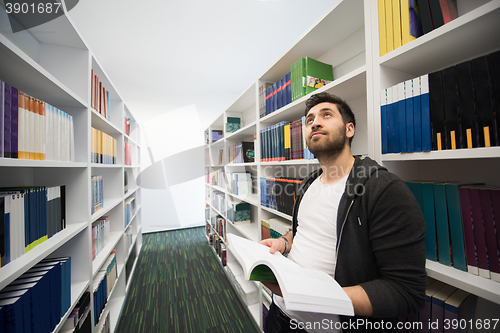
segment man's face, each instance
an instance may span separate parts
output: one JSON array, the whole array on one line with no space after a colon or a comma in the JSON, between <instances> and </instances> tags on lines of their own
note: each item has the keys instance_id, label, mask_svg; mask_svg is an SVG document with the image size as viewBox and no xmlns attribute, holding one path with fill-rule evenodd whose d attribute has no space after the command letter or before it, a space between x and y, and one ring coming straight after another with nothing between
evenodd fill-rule
<instances>
[{"instance_id":1,"label":"man's face","mask_svg":"<svg viewBox=\"0 0 500 333\"><path fill-rule=\"evenodd\" d=\"M338 109L336 104L325 102L317 105L312 108L309 111L306 117L306 142L311 152L318 158L325 154L339 154L346 147L346 126Z\"/></svg>"}]
</instances>

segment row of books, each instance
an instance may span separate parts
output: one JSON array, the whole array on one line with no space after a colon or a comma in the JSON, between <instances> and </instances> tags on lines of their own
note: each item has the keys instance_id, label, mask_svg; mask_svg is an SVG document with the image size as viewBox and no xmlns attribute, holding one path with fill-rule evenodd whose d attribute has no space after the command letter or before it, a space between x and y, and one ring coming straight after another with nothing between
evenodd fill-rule
<instances>
[{"instance_id":1,"label":"row of books","mask_svg":"<svg viewBox=\"0 0 500 333\"><path fill-rule=\"evenodd\" d=\"M91 107L95 110L105 118L109 120L110 118L109 112L110 106L110 101L109 99L110 95L109 91L105 88L100 80L93 70L91 70Z\"/></svg>"},{"instance_id":2,"label":"row of books","mask_svg":"<svg viewBox=\"0 0 500 333\"><path fill-rule=\"evenodd\" d=\"M225 241L226 239L226 219L224 218L220 215L213 215L210 220L211 226L213 231L215 231L220 238Z\"/></svg>"},{"instance_id":3,"label":"row of books","mask_svg":"<svg viewBox=\"0 0 500 333\"><path fill-rule=\"evenodd\" d=\"M206 224L206 234L208 239L209 245L210 246L214 248L214 250L219 257L223 266L226 266L227 262L227 250L226 245L222 239L214 230L212 230L209 224Z\"/></svg>"},{"instance_id":4,"label":"row of books","mask_svg":"<svg viewBox=\"0 0 500 333\"><path fill-rule=\"evenodd\" d=\"M45 241L66 227L66 215L65 204L66 200L65 191L65 185L60 186L48 187L34 187L0 188L0 257L1 255L0 268L15 260Z\"/></svg>"},{"instance_id":5,"label":"row of books","mask_svg":"<svg viewBox=\"0 0 500 333\"><path fill-rule=\"evenodd\" d=\"M250 204L245 202L237 203L227 199L227 219L234 224L249 223L251 222L251 215Z\"/></svg>"},{"instance_id":6,"label":"row of books","mask_svg":"<svg viewBox=\"0 0 500 333\"><path fill-rule=\"evenodd\" d=\"M292 102L292 86L291 73L289 72L281 79L274 83L265 83L263 87L265 87L265 110L260 111L260 116L261 118L287 105Z\"/></svg>"},{"instance_id":7,"label":"row of books","mask_svg":"<svg viewBox=\"0 0 500 333\"><path fill-rule=\"evenodd\" d=\"M127 142L124 142L124 147L125 161L125 165L131 166L133 163L133 152L132 145Z\"/></svg>"},{"instance_id":8,"label":"row of books","mask_svg":"<svg viewBox=\"0 0 500 333\"><path fill-rule=\"evenodd\" d=\"M226 202L225 196L224 193L218 191L214 191L212 197L212 207L216 210L220 212L221 214L225 214Z\"/></svg>"},{"instance_id":9,"label":"row of books","mask_svg":"<svg viewBox=\"0 0 500 333\"><path fill-rule=\"evenodd\" d=\"M228 145L227 148L228 159L228 163L250 163L255 161L254 142L240 142L233 145Z\"/></svg>"},{"instance_id":10,"label":"row of books","mask_svg":"<svg viewBox=\"0 0 500 333\"><path fill-rule=\"evenodd\" d=\"M420 332L424 333L435 332L471 332L482 326L481 322L475 320L477 296L439 281L429 279L428 285L426 289L426 295L424 308L414 315L402 319L399 324L407 329L397 331L408 332Z\"/></svg>"},{"instance_id":11,"label":"row of books","mask_svg":"<svg viewBox=\"0 0 500 333\"><path fill-rule=\"evenodd\" d=\"M117 164L117 140L108 134L91 127L91 163L110 164Z\"/></svg>"},{"instance_id":12,"label":"row of books","mask_svg":"<svg viewBox=\"0 0 500 333\"><path fill-rule=\"evenodd\" d=\"M237 131L241 128L241 118L237 117L227 117L226 122L226 132L229 133L233 133Z\"/></svg>"},{"instance_id":13,"label":"row of books","mask_svg":"<svg viewBox=\"0 0 500 333\"><path fill-rule=\"evenodd\" d=\"M252 188L253 185L252 174L247 172L246 173L240 172L241 173L232 172L227 174L227 189L229 193L240 196L244 196L251 195L253 191Z\"/></svg>"},{"instance_id":14,"label":"row of books","mask_svg":"<svg viewBox=\"0 0 500 333\"><path fill-rule=\"evenodd\" d=\"M415 79L406 81L381 91L381 115L382 153L414 152L436 150L500 146L500 111L500 94L497 93L500 88L500 51L488 55L473 59Z\"/></svg>"},{"instance_id":15,"label":"row of books","mask_svg":"<svg viewBox=\"0 0 500 333\"><path fill-rule=\"evenodd\" d=\"M207 179L207 183L216 186L223 188L225 187L225 181L224 172L222 169L218 169L206 174Z\"/></svg>"},{"instance_id":16,"label":"row of books","mask_svg":"<svg viewBox=\"0 0 500 333\"><path fill-rule=\"evenodd\" d=\"M109 296L113 288L117 278L117 270L116 255L115 251L112 251L106 261L101 268L93 281L93 299L94 305L93 309L94 321L94 325L97 325L100 319L101 314L107 302Z\"/></svg>"},{"instance_id":17,"label":"row of books","mask_svg":"<svg viewBox=\"0 0 500 333\"><path fill-rule=\"evenodd\" d=\"M212 130L212 143L214 143L219 140L223 138L223 130Z\"/></svg>"},{"instance_id":18,"label":"row of books","mask_svg":"<svg viewBox=\"0 0 500 333\"><path fill-rule=\"evenodd\" d=\"M260 131L261 145L261 150L262 154L261 158L261 162L281 161L299 159L313 159L315 158L308 148L305 139L305 115L301 119L291 122L283 121L269 127L265 128Z\"/></svg>"},{"instance_id":19,"label":"row of books","mask_svg":"<svg viewBox=\"0 0 500 333\"><path fill-rule=\"evenodd\" d=\"M64 161L75 161L74 123L73 117L49 104L28 95L11 86L7 82L0 81L0 157L22 159Z\"/></svg>"},{"instance_id":20,"label":"row of books","mask_svg":"<svg viewBox=\"0 0 500 333\"><path fill-rule=\"evenodd\" d=\"M41 261L0 291L0 323L3 323L2 332L35 332L48 333L52 332L59 323L71 306L71 257L62 257L64 258L45 259Z\"/></svg>"},{"instance_id":21,"label":"row of books","mask_svg":"<svg viewBox=\"0 0 500 333\"><path fill-rule=\"evenodd\" d=\"M500 282L500 260L498 252L500 241L500 189L486 187L478 185L469 185L453 183L433 183L407 182L422 210L427 225L425 238L427 258L464 271Z\"/></svg>"},{"instance_id":22,"label":"row of books","mask_svg":"<svg viewBox=\"0 0 500 333\"><path fill-rule=\"evenodd\" d=\"M92 225L92 259L93 261L96 257L106 245L109 241L109 236L111 231L110 218L109 216L103 216L95 221Z\"/></svg>"},{"instance_id":23,"label":"row of books","mask_svg":"<svg viewBox=\"0 0 500 333\"><path fill-rule=\"evenodd\" d=\"M101 175L93 175L95 176L91 176L91 214L93 214L103 207L104 203L103 184L103 176Z\"/></svg>"},{"instance_id":24,"label":"row of books","mask_svg":"<svg viewBox=\"0 0 500 333\"><path fill-rule=\"evenodd\" d=\"M295 201L297 191L303 179L289 178L277 178L267 179L261 176L260 180L261 200L261 206L273 209L288 215L292 215L293 205Z\"/></svg>"},{"instance_id":25,"label":"row of books","mask_svg":"<svg viewBox=\"0 0 500 333\"><path fill-rule=\"evenodd\" d=\"M90 292L85 291L66 320L60 331L62 333L91 333L92 331L90 311L91 307L90 300Z\"/></svg>"},{"instance_id":26,"label":"row of books","mask_svg":"<svg viewBox=\"0 0 500 333\"><path fill-rule=\"evenodd\" d=\"M288 233L292 228L291 221L289 221L279 217L275 217L277 218L261 219L261 239L274 238L278 238Z\"/></svg>"},{"instance_id":27,"label":"row of books","mask_svg":"<svg viewBox=\"0 0 500 333\"><path fill-rule=\"evenodd\" d=\"M126 199L124 205L124 226L125 228L129 225L136 210L135 205L135 198L133 197Z\"/></svg>"},{"instance_id":28,"label":"row of books","mask_svg":"<svg viewBox=\"0 0 500 333\"><path fill-rule=\"evenodd\" d=\"M380 55L382 56L435 29L453 20L458 17L457 4L457 0L378 0L379 33L380 41Z\"/></svg>"}]
</instances>

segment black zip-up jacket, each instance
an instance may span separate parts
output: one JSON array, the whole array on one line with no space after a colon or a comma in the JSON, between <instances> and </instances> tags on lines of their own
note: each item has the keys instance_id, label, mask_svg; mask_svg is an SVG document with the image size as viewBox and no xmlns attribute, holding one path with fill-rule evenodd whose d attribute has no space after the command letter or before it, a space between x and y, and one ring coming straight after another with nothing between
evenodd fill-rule
<instances>
[{"instance_id":1,"label":"black zip-up jacket","mask_svg":"<svg viewBox=\"0 0 500 333\"><path fill-rule=\"evenodd\" d=\"M335 272L335 278L342 287L360 285L366 291L373 308L373 318L362 319L380 323L381 319L392 321L417 313L424 305L426 282L425 262L426 258L424 239L426 225L419 205L405 182L371 159L357 156L346 183L345 191L339 203L337 219L337 262ZM315 179L322 174L322 169L318 169L307 176L301 183L293 210L293 235L295 235L299 226L297 218L299 205L305 192ZM341 319L354 321L361 317L344 317Z\"/></svg>"}]
</instances>

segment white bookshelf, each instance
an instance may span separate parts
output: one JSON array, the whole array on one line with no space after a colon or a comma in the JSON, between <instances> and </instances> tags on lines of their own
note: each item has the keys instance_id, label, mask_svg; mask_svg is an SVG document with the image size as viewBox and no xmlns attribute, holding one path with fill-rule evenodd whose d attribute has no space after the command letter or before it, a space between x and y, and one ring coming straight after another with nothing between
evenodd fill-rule
<instances>
[{"instance_id":1,"label":"white bookshelf","mask_svg":"<svg viewBox=\"0 0 500 333\"><path fill-rule=\"evenodd\" d=\"M112 251L116 251L117 271L117 280L103 312L110 315L112 332L116 329L127 291L126 281L130 282L142 244L141 189L135 180L140 171L140 127L101 65L80 35L77 29L66 14L46 24L13 34L5 10L0 4L0 79L27 94L52 105L74 117L75 162L36 161L0 158L0 187L66 185L66 228L19 258L0 268L0 289L2 289L44 258L71 256L71 307L53 332L58 332L85 290L91 293L91 310L93 302L92 293L93 280ZM91 163L91 126L117 139L117 163L112 165ZM106 119L91 107L91 70L95 71L105 88L110 91L110 118ZM92 223L104 216L109 216L111 229L109 241L93 261L92 258ZM92 175L102 175L104 186L104 207L91 215L91 179ZM124 200L134 197L135 205L130 224L124 227ZM132 145L132 165L125 165L124 142ZM131 119L130 134L125 134L124 117L126 113ZM129 173L128 192L124 191L124 171ZM130 276L126 276L125 266L129 260L133 264ZM132 242L125 241L126 233L132 234ZM91 315L93 333L98 329ZM135 248L135 256L130 255Z\"/></svg>"},{"instance_id":2,"label":"white bookshelf","mask_svg":"<svg viewBox=\"0 0 500 333\"><path fill-rule=\"evenodd\" d=\"M261 230L260 221L265 218L281 217L291 221L291 216L260 205L260 194L259 179L276 175L296 177L299 172L301 177L320 167L317 160L297 160L277 162L260 162L260 130L282 121L295 121L304 114L305 102L309 95L295 101L264 117L259 118L259 87L265 82L274 83L290 71L290 66L300 58L308 56L333 65L334 81L315 92L327 91L346 99L356 116L356 134L352 143L352 154L357 155L368 155L405 180L453 181L482 182L494 186L500 186L498 171L500 152L498 147L381 155L380 106L380 90L406 80L438 70L500 49L500 2L483 0L472 2L465 0L458 0L459 18L381 57L379 55L378 16L377 0L344 0L338 2L309 29L265 72L256 79L204 132L210 134L213 129L224 129L224 138L215 143L209 142L204 151L209 157L205 167L206 174L221 169L225 172L251 172L257 181L256 193L246 198L232 195L222 188L208 184L205 188L208 197L215 190L249 203L252 207L252 223L242 226L227 223L227 231L256 241L260 240ZM427 271L429 276L477 295L494 303L500 304L499 294L500 284L435 262L427 261ZM219 150L240 141L254 141L255 163L231 164L226 160L219 166L218 159ZM235 116L242 118L241 129L234 133L225 133L225 118ZM211 209L210 213L219 213Z\"/></svg>"}]
</instances>

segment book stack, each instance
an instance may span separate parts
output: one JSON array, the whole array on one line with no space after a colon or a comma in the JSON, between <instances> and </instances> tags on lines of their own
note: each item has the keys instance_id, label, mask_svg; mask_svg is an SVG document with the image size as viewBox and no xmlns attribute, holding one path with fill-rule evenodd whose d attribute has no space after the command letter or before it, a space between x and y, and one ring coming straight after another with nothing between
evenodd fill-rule
<instances>
[{"instance_id":1,"label":"book stack","mask_svg":"<svg viewBox=\"0 0 500 333\"><path fill-rule=\"evenodd\" d=\"M93 70L91 72L92 79L91 82L91 107L104 117L104 118L108 120L110 119L109 110L110 103L109 99L110 95L109 91L105 88L100 80Z\"/></svg>"},{"instance_id":2,"label":"book stack","mask_svg":"<svg viewBox=\"0 0 500 333\"><path fill-rule=\"evenodd\" d=\"M458 17L457 4L457 0L378 0L379 33L380 39L380 57L423 35L453 20Z\"/></svg>"},{"instance_id":3,"label":"book stack","mask_svg":"<svg viewBox=\"0 0 500 333\"><path fill-rule=\"evenodd\" d=\"M252 174L247 172L248 173L227 173L228 184L228 192L240 196L252 195Z\"/></svg>"},{"instance_id":4,"label":"book stack","mask_svg":"<svg viewBox=\"0 0 500 333\"><path fill-rule=\"evenodd\" d=\"M214 143L219 140L223 138L223 131L221 130L212 130L212 143Z\"/></svg>"},{"instance_id":5,"label":"book stack","mask_svg":"<svg viewBox=\"0 0 500 333\"><path fill-rule=\"evenodd\" d=\"M228 159L229 163L250 163L255 161L254 142L240 142L234 145L230 145L227 147Z\"/></svg>"},{"instance_id":6,"label":"book stack","mask_svg":"<svg viewBox=\"0 0 500 333\"><path fill-rule=\"evenodd\" d=\"M287 178L276 178L268 179L261 177L260 181L261 197L261 205L265 207L273 209L288 215L292 215L293 205L295 201L297 191L303 179Z\"/></svg>"},{"instance_id":7,"label":"book stack","mask_svg":"<svg viewBox=\"0 0 500 333\"><path fill-rule=\"evenodd\" d=\"M65 185L60 186L48 187L30 187L8 188L0 188L0 257L1 255L0 267L4 266L25 254L66 227L66 196Z\"/></svg>"},{"instance_id":8,"label":"book stack","mask_svg":"<svg viewBox=\"0 0 500 333\"><path fill-rule=\"evenodd\" d=\"M291 221L286 220L282 218L276 217L278 218L262 219L261 222L261 239L274 238L278 238L288 233L292 228Z\"/></svg>"},{"instance_id":9,"label":"book stack","mask_svg":"<svg viewBox=\"0 0 500 333\"><path fill-rule=\"evenodd\" d=\"M217 169L219 170L215 170L210 173L210 184L213 185L223 188L225 187L224 173L223 169Z\"/></svg>"},{"instance_id":10,"label":"book stack","mask_svg":"<svg viewBox=\"0 0 500 333\"><path fill-rule=\"evenodd\" d=\"M211 217L211 224L212 228L218 235L220 237L224 240L225 240L226 230L226 222L224 218L220 215L215 215Z\"/></svg>"},{"instance_id":11,"label":"book stack","mask_svg":"<svg viewBox=\"0 0 500 333\"><path fill-rule=\"evenodd\" d=\"M237 203L227 199L227 216L228 220L234 224L251 223L251 217L250 204L245 202Z\"/></svg>"},{"instance_id":12,"label":"book stack","mask_svg":"<svg viewBox=\"0 0 500 333\"><path fill-rule=\"evenodd\" d=\"M102 175L94 175L96 176L91 176L91 214L93 214L100 209L103 208L103 179Z\"/></svg>"},{"instance_id":13,"label":"book stack","mask_svg":"<svg viewBox=\"0 0 500 333\"><path fill-rule=\"evenodd\" d=\"M266 82L259 87L259 118L266 116L266 90L272 86L272 83Z\"/></svg>"},{"instance_id":14,"label":"book stack","mask_svg":"<svg viewBox=\"0 0 500 333\"><path fill-rule=\"evenodd\" d=\"M6 287L0 291L0 322L3 322L2 332L38 332L49 333L53 331L65 315L71 305L71 257L63 257L65 258L44 259L30 269Z\"/></svg>"},{"instance_id":15,"label":"book stack","mask_svg":"<svg viewBox=\"0 0 500 333\"><path fill-rule=\"evenodd\" d=\"M306 95L330 83L334 80L333 75L333 66L308 57L300 59L291 66L291 87L292 101L297 100Z\"/></svg>"},{"instance_id":16,"label":"book stack","mask_svg":"<svg viewBox=\"0 0 500 333\"><path fill-rule=\"evenodd\" d=\"M90 303L90 294L87 290L82 296L71 313L68 317L61 329L60 333L92 333L91 324L91 318L89 314L91 306Z\"/></svg>"},{"instance_id":17,"label":"book stack","mask_svg":"<svg viewBox=\"0 0 500 333\"><path fill-rule=\"evenodd\" d=\"M305 136L305 115L301 119L291 122L283 121L269 127L265 128L260 131L261 143L261 161L266 162L281 161L297 159L314 159L314 156L307 147Z\"/></svg>"},{"instance_id":18,"label":"book stack","mask_svg":"<svg viewBox=\"0 0 500 333\"><path fill-rule=\"evenodd\" d=\"M110 164L116 164L117 140L105 133L94 128L91 128L91 163Z\"/></svg>"},{"instance_id":19,"label":"book stack","mask_svg":"<svg viewBox=\"0 0 500 333\"><path fill-rule=\"evenodd\" d=\"M0 157L19 159L64 161L69 162L75 162L74 122L73 117L49 104L28 95L5 82L0 81Z\"/></svg>"},{"instance_id":20,"label":"book stack","mask_svg":"<svg viewBox=\"0 0 500 333\"><path fill-rule=\"evenodd\" d=\"M264 116L274 112L292 102L292 94L291 77L291 73L287 73L284 77L268 87L265 91L265 114L260 116Z\"/></svg>"},{"instance_id":21,"label":"book stack","mask_svg":"<svg viewBox=\"0 0 500 333\"><path fill-rule=\"evenodd\" d=\"M135 198L133 197L131 198L127 198L124 203L124 227L126 228L130 223L134 214L135 210Z\"/></svg>"},{"instance_id":22,"label":"book stack","mask_svg":"<svg viewBox=\"0 0 500 333\"><path fill-rule=\"evenodd\" d=\"M436 183L407 182L423 212L427 227L425 237L427 258L464 271L500 282L500 259L498 253L500 242L500 231L498 227L500 223L500 189L482 186L478 184Z\"/></svg>"},{"instance_id":23,"label":"book stack","mask_svg":"<svg viewBox=\"0 0 500 333\"><path fill-rule=\"evenodd\" d=\"M109 241L110 229L110 220L109 216L104 216L92 223L92 259L93 261L96 257Z\"/></svg>"},{"instance_id":24,"label":"book stack","mask_svg":"<svg viewBox=\"0 0 500 333\"><path fill-rule=\"evenodd\" d=\"M132 146L130 143L126 142L124 142L124 145L125 165L129 165L130 166L132 165L133 157L133 153Z\"/></svg>"},{"instance_id":25,"label":"book stack","mask_svg":"<svg viewBox=\"0 0 500 333\"><path fill-rule=\"evenodd\" d=\"M237 117L227 117L226 127L226 131L227 133L231 133L235 132L240 129L241 125L241 119Z\"/></svg>"},{"instance_id":26,"label":"book stack","mask_svg":"<svg viewBox=\"0 0 500 333\"><path fill-rule=\"evenodd\" d=\"M415 79L406 81L381 91L382 153L412 152L437 150L500 146L500 111L500 96L498 92L500 88L500 51L467 61Z\"/></svg>"},{"instance_id":27,"label":"book stack","mask_svg":"<svg viewBox=\"0 0 500 333\"><path fill-rule=\"evenodd\" d=\"M117 276L117 272L116 257L115 251L113 250L97 274L94 280L93 291L94 308L93 309L94 320L94 324L98 323L100 319L102 311L106 304L109 296L111 292L116 281Z\"/></svg>"}]
</instances>

